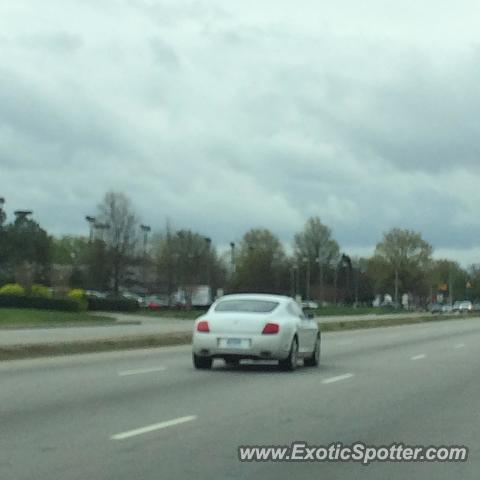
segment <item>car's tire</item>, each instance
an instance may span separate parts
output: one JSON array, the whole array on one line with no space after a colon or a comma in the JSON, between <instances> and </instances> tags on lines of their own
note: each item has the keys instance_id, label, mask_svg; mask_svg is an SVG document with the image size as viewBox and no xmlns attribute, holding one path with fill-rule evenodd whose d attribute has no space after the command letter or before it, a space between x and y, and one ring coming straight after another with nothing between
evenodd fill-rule
<instances>
[{"instance_id":1,"label":"car's tire","mask_svg":"<svg viewBox=\"0 0 480 480\"><path fill-rule=\"evenodd\" d=\"M211 357L205 356L201 356L194 354L193 355L193 363L195 368L198 369L210 369L212 366L213 360Z\"/></svg>"},{"instance_id":2,"label":"car's tire","mask_svg":"<svg viewBox=\"0 0 480 480\"><path fill-rule=\"evenodd\" d=\"M304 364L305 366L314 367L319 365L320 363L321 340L321 339L320 335L318 335L315 344L314 351L313 351L311 356L304 359Z\"/></svg>"},{"instance_id":3,"label":"car's tire","mask_svg":"<svg viewBox=\"0 0 480 480\"><path fill-rule=\"evenodd\" d=\"M288 371L293 371L297 368L298 354L298 342L297 337L294 337L290 348L289 355L284 359L279 361L279 366L281 370Z\"/></svg>"}]
</instances>

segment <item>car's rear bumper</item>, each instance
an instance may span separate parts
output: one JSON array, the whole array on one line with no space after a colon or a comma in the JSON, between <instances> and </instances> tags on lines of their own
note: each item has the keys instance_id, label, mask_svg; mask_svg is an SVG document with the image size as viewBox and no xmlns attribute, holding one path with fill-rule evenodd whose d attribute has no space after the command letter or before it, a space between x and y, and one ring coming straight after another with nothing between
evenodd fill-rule
<instances>
[{"instance_id":1,"label":"car's rear bumper","mask_svg":"<svg viewBox=\"0 0 480 480\"><path fill-rule=\"evenodd\" d=\"M291 345L291 339L287 332L280 335L258 335L236 334L232 335L222 334L203 333L195 332L193 338L193 353L202 356L209 356L213 358L238 359L283 359L287 357L289 353ZM242 338L250 340L250 348L226 348L220 346L220 340L229 338Z\"/></svg>"}]
</instances>

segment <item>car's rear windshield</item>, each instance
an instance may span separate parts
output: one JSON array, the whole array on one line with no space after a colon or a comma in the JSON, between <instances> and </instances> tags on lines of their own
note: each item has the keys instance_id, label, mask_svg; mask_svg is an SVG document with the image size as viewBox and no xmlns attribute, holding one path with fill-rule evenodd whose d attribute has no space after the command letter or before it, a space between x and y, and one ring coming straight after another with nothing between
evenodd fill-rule
<instances>
[{"instance_id":1,"label":"car's rear windshield","mask_svg":"<svg viewBox=\"0 0 480 480\"><path fill-rule=\"evenodd\" d=\"M218 303L214 310L217 312L229 312L264 313L269 313L273 311L279 304L278 302L262 300L246 300L226 300Z\"/></svg>"}]
</instances>

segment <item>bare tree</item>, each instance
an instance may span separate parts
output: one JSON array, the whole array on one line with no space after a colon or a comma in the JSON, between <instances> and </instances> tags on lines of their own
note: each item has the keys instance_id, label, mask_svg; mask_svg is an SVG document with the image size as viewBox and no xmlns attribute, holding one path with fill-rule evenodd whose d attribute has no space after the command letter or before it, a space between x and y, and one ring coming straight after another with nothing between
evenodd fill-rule
<instances>
[{"instance_id":1,"label":"bare tree","mask_svg":"<svg viewBox=\"0 0 480 480\"><path fill-rule=\"evenodd\" d=\"M97 226L100 228L102 239L105 243L111 259L113 287L114 292L118 293L120 285L124 278L126 268L135 253L135 247L137 239L139 221L129 198L123 193L110 191L106 194L101 204L98 205Z\"/></svg>"},{"instance_id":2,"label":"bare tree","mask_svg":"<svg viewBox=\"0 0 480 480\"><path fill-rule=\"evenodd\" d=\"M320 290L320 297L323 302L324 298L324 288L325 270L332 266L337 264L339 260L339 244L333 239L331 229L323 224L319 217L312 217L308 219L302 232L296 234L294 240L294 254L296 258L297 265L306 264L307 269L317 270Z\"/></svg>"}]
</instances>

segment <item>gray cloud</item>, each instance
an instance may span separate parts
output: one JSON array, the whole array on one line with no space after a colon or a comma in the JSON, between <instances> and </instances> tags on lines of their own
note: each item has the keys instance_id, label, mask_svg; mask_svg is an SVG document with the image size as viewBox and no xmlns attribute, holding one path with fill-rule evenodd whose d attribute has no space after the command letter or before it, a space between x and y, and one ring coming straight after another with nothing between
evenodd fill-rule
<instances>
[{"instance_id":1,"label":"gray cloud","mask_svg":"<svg viewBox=\"0 0 480 480\"><path fill-rule=\"evenodd\" d=\"M35 2L19 0L17 9L0 8L2 66L0 72L0 194L7 198L9 209L31 207L42 224L57 233L86 232L83 216L92 211L107 189L122 190L131 196L144 220L161 229L168 216L177 227L188 226L209 234L220 245L239 238L250 226L267 226L288 243L309 215L320 215L344 247L353 252L371 252L384 231L395 226L419 229L435 247L464 261L476 261L480 224L477 213L479 201L478 123L480 57L475 24L467 9L439 10L432 30L432 2L402 2L402 9L374 0L363 6L346 0L323 6L307 2L301 8L288 2L190 2L184 1L82 2L51 0L45 3L44 16L51 21L40 23L35 17ZM445 37L444 32L457 24L462 26L455 36Z\"/></svg>"},{"instance_id":2,"label":"gray cloud","mask_svg":"<svg viewBox=\"0 0 480 480\"><path fill-rule=\"evenodd\" d=\"M52 32L38 32L33 34L21 36L18 41L18 45L31 49L35 49L44 50L51 54L71 54L80 49L83 44L83 40L81 36L63 31L56 31Z\"/></svg>"}]
</instances>

